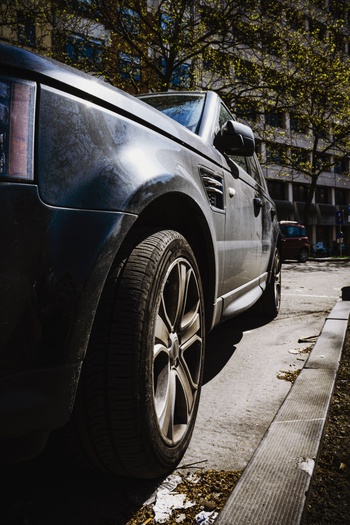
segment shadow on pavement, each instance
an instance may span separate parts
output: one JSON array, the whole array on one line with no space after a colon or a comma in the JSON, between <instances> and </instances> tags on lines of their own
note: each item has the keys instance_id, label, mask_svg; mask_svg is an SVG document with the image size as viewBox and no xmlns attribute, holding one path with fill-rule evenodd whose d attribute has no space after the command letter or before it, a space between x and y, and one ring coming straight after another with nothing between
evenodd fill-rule
<instances>
[{"instance_id":1,"label":"shadow on pavement","mask_svg":"<svg viewBox=\"0 0 350 525\"><path fill-rule=\"evenodd\" d=\"M140 507L154 492L163 480L139 480L123 478L77 469L60 457L53 457L48 450L40 456L30 461L16 464L2 465L1 470L3 484L0 511L0 525L125 525ZM245 330L251 330L268 322L261 319L256 319L245 316L241 316L217 326L207 338L207 350L204 374L204 382L208 382L221 371L232 356Z\"/></svg>"},{"instance_id":2,"label":"shadow on pavement","mask_svg":"<svg viewBox=\"0 0 350 525\"><path fill-rule=\"evenodd\" d=\"M207 336L206 347L206 352L204 369L203 384L207 383L211 380L223 369L234 353L236 349L235 345L239 343L243 336L244 331L255 329L271 322L270 318L256 317L246 314L242 314L219 325Z\"/></svg>"},{"instance_id":3,"label":"shadow on pavement","mask_svg":"<svg viewBox=\"0 0 350 525\"><path fill-rule=\"evenodd\" d=\"M0 525L125 525L144 502L148 499L163 480L137 480L116 477L83 470L77 470L60 458L55 459L44 452L41 456L31 461L15 464L1 466L3 484L0 511Z\"/></svg>"}]
</instances>

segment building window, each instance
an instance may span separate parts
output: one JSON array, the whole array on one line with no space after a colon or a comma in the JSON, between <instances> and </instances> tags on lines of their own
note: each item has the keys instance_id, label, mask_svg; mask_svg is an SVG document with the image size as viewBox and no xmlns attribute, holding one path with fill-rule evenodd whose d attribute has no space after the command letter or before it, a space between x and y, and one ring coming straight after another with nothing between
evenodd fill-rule
<instances>
[{"instance_id":1,"label":"building window","mask_svg":"<svg viewBox=\"0 0 350 525\"><path fill-rule=\"evenodd\" d=\"M317 187L315 191L315 200L317 203L324 204L328 204L329 202L329 192L328 188L324 187Z\"/></svg>"},{"instance_id":2,"label":"building window","mask_svg":"<svg viewBox=\"0 0 350 525\"><path fill-rule=\"evenodd\" d=\"M118 9L119 18L118 21L118 28L121 32L125 32L130 33L135 35L139 35L140 31L140 18L138 13L132 9L124 8L122 7Z\"/></svg>"},{"instance_id":3,"label":"building window","mask_svg":"<svg viewBox=\"0 0 350 525\"><path fill-rule=\"evenodd\" d=\"M309 166L308 165L310 162L310 155L309 151L302 148L296 148L292 147L291 150L291 162L293 166L294 169L298 169L301 167Z\"/></svg>"},{"instance_id":4,"label":"building window","mask_svg":"<svg viewBox=\"0 0 350 525\"><path fill-rule=\"evenodd\" d=\"M283 126L283 115L281 112L271 111L265 111L265 124L274 127L282 128Z\"/></svg>"},{"instance_id":5,"label":"building window","mask_svg":"<svg viewBox=\"0 0 350 525\"><path fill-rule=\"evenodd\" d=\"M307 185L303 184L293 184L293 200L297 202L306 202L308 189Z\"/></svg>"},{"instance_id":6,"label":"building window","mask_svg":"<svg viewBox=\"0 0 350 525\"><path fill-rule=\"evenodd\" d=\"M266 144L266 159L268 163L273 164L282 164L285 159L285 149L283 145L275 143L269 143L271 144Z\"/></svg>"},{"instance_id":7,"label":"building window","mask_svg":"<svg viewBox=\"0 0 350 525\"><path fill-rule=\"evenodd\" d=\"M140 65L140 59L138 56L123 52L119 52L119 70L121 77L127 80L133 79L136 82L140 82L141 78Z\"/></svg>"},{"instance_id":8,"label":"building window","mask_svg":"<svg viewBox=\"0 0 350 525\"><path fill-rule=\"evenodd\" d=\"M160 27L163 32L170 34L173 32L174 27L174 23L172 18L170 15L163 13L161 13L160 22Z\"/></svg>"},{"instance_id":9,"label":"building window","mask_svg":"<svg viewBox=\"0 0 350 525\"><path fill-rule=\"evenodd\" d=\"M272 180L268 180L267 182L269 193L272 199L275 200L287 200L285 196L285 188L286 186L284 182L280 181Z\"/></svg>"},{"instance_id":10,"label":"building window","mask_svg":"<svg viewBox=\"0 0 350 525\"><path fill-rule=\"evenodd\" d=\"M335 163L333 168L333 172L337 174L347 173L348 171L348 163L347 159L340 159L342 160L335 159Z\"/></svg>"},{"instance_id":11,"label":"building window","mask_svg":"<svg viewBox=\"0 0 350 525\"><path fill-rule=\"evenodd\" d=\"M347 190L343 189L336 188L335 191L335 204L338 205L347 205L348 203L347 194ZM350 203L350 198L349 201Z\"/></svg>"},{"instance_id":12,"label":"building window","mask_svg":"<svg viewBox=\"0 0 350 525\"><path fill-rule=\"evenodd\" d=\"M236 106L236 112L235 112L237 119L241 121L248 122L249 124L258 122L259 118L259 112L252 107L245 108L244 106L240 107Z\"/></svg>"},{"instance_id":13,"label":"building window","mask_svg":"<svg viewBox=\"0 0 350 525\"><path fill-rule=\"evenodd\" d=\"M306 131L304 118L302 116L298 115L292 113L290 116L290 130L293 131L300 133L305 133Z\"/></svg>"},{"instance_id":14,"label":"building window","mask_svg":"<svg viewBox=\"0 0 350 525\"><path fill-rule=\"evenodd\" d=\"M36 40L35 39L35 26L34 19L27 15L19 12L18 17L18 40L20 44L31 47L35 47Z\"/></svg>"},{"instance_id":15,"label":"building window","mask_svg":"<svg viewBox=\"0 0 350 525\"><path fill-rule=\"evenodd\" d=\"M175 69L173 73L171 78L171 82L173 87L183 87L188 88L189 86L190 74L190 65L188 64L181 64L180 66Z\"/></svg>"},{"instance_id":16,"label":"building window","mask_svg":"<svg viewBox=\"0 0 350 525\"><path fill-rule=\"evenodd\" d=\"M91 39L87 40L77 35L69 35L67 39L66 48L66 52L70 59L74 62L80 62L84 60L88 60L92 62L100 63L102 60L103 46L103 42L99 40Z\"/></svg>"},{"instance_id":17,"label":"building window","mask_svg":"<svg viewBox=\"0 0 350 525\"><path fill-rule=\"evenodd\" d=\"M316 155L316 165L318 170L326 171L330 171L331 169L330 156L326 154L318 153Z\"/></svg>"},{"instance_id":18,"label":"building window","mask_svg":"<svg viewBox=\"0 0 350 525\"><path fill-rule=\"evenodd\" d=\"M188 88L190 83L190 64L181 64L173 70L171 77L171 83L172 87L177 87ZM166 72L166 62L164 58L161 58L161 66L164 76Z\"/></svg>"}]
</instances>

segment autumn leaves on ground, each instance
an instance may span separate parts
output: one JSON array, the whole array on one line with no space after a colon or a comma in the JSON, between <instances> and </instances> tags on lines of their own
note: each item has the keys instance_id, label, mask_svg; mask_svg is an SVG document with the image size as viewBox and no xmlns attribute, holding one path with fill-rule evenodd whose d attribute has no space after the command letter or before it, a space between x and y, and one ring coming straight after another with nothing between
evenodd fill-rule
<instances>
[{"instance_id":1,"label":"autumn leaves on ground","mask_svg":"<svg viewBox=\"0 0 350 525\"><path fill-rule=\"evenodd\" d=\"M329 415L321 448L321 452L313 478L310 495L307 503L305 517L303 525L345 525L349 523L350 511L350 380L350 327L348 327L347 334L330 408Z\"/></svg>"}]
</instances>

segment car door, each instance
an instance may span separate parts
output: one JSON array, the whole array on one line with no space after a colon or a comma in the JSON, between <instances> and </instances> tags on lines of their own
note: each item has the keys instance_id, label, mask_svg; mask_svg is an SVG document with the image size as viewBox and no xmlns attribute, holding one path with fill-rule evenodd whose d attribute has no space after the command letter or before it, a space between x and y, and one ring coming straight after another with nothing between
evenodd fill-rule
<instances>
[{"instance_id":1,"label":"car door","mask_svg":"<svg viewBox=\"0 0 350 525\"><path fill-rule=\"evenodd\" d=\"M274 245L274 238L273 233L274 225L274 221L277 214L275 205L268 193L267 184L258 160L256 154L251 157L247 157L248 172L254 180L256 184L255 188L256 192L255 203L261 210L262 232L262 239L261 252L259 257L260 263L260 268L259 273L261 274L267 271Z\"/></svg>"},{"instance_id":2,"label":"car door","mask_svg":"<svg viewBox=\"0 0 350 525\"><path fill-rule=\"evenodd\" d=\"M263 201L258 186L254 180L247 172L246 158L228 158L228 163L230 170L225 173L226 195L225 252L225 293L247 284L260 275L262 266L263 221L262 206Z\"/></svg>"},{"instance_id":3,"label":"car door","mask_svg":"<svg viewBox=\"0 0 350 525\"><path fill-rule=\"evenodd\" d=\"M227 294L241 287L246 287L260 276L267 268L269 249L271 245L268 234L271 230L271 223L268 219L268 206L262 185L262 178L255 156L251 158L240 156L226 156L228 168L225 173L226 212L225 233L225 264L223 290L223 294ZM223 104L220 111L220 127L232 117Z\"/></svg>"}]
</instances>

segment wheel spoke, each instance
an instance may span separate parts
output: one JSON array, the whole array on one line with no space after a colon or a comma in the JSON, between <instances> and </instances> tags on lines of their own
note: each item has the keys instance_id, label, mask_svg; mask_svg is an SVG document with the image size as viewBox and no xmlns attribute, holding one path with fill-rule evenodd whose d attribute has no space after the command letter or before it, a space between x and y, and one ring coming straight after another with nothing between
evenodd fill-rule
<instances>
[{"instance_id":1,"label":"wheel spoke","mask_svg":"<svg viewBox=\"0 0 350 525\"><path fill-rule=\"evenodd\" d=\"M173 443L179 440L184 432L191 417L198 385L193 384L187 366L179 365L176 369L164 370L158 378L158 392L160 396L155 398L158 421L161 430L164 436Z\"/></svg>"},{"instance_id":2,"label":"wheel spoke","mask_svg":"<svg viewBox=\"0 0 350 525\"><path fill-rule=\"evenodd\" d=\"M199 300L192 308L189 312L185 312L182 319L181 323L181 341L182 345L184 345L193 338L194 335L200 332L201 324L200 309L200 305Z\"/></svg>"},{"instance_id":3,"label":"wheel spoke","mask_svg":"<svg viewBox=\"0 0 350 525\"><path fill-rule=\"evenodd\" d=\"M194 396L197 389L197 386L192 380L191 374L189 370L184 361L177 367L177 375L179 382L179 388L181 388L181 397L184 404L182 408L183 413L182 417L187 420L191 414L194 400ZM177 393L180 394L180 392Z\"/></svg>"},{"instance_id":4,"label":"wheel spoke","mask_svg":"<svg viewBox=\"0 0 350 525\"><path fill-rule=\"evenodd\" d=\"M178 299L176 321L176 328L181 327L182 319L183 321L184 312L186 305L188 289L189 276L193 269L189 269L184 263L179 263L178 266L179 276Z\"/></svg>"},{"instance_id":5,"label":"wheel spoke","mask_svg":"<svg viewBox=\"0 0 350 525\"><path fill-rule=\"evenodd\" d=\"M167 348L169 339L169 329L167 324L164 319L164 315L163 318L160 313L158 313L156 321L155 330L155 341L162 344L165 348Z\"/></svg>"},{"instance_id":6,"label":"wheel spoke","mask_svg":"<svg viewBox=\"0 0 350 525\"><path fill-rule=\"evenodd\" d=\"M177 261L169 273L161 296L161 302L159 312L159 314L162 318L165 324L172 330L174 330L179 318L181 318L181 313L184 302L184 284L186 277L186 268Z\"/></svg>"},{"instance_id":7,"label":"wheel spoke","mask_svg":"<svg viewBox=\"0 0 350 525\"><path fill-rule=\"evenodd\" d=\"M176 395L176 383L174 371L170 369L168 370L163 370L163 372L158 378L159 396L155 395L156 410L158 419L158 423L162 433L165 437L173 441L174 427L174 410Z\"/></svg>"}]
</instances>

